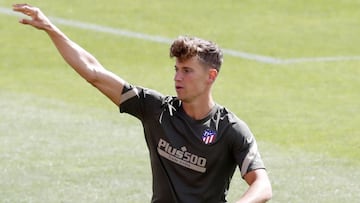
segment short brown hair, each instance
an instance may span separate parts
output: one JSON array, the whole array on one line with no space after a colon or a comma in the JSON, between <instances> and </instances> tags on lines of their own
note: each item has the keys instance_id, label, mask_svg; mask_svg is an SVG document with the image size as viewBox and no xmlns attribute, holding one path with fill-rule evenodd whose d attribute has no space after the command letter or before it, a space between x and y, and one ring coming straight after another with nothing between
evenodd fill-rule
<instances>
[{"instance_id":1,"label":"short brown hair","mask_svg":"<svg viewBox=\"0 0 360 203\"><path fill-rule=\"evenodd\" d=\"M218 45L210 41L205 40L200 38L187 36L179 36L172 44L170 48L170 57L175 57L180 60L186 60L191 58L197 56L200 62L215 69L219 71L223 61L223 55L222 51L218 46Z\"/></svg>"}]
</instances>

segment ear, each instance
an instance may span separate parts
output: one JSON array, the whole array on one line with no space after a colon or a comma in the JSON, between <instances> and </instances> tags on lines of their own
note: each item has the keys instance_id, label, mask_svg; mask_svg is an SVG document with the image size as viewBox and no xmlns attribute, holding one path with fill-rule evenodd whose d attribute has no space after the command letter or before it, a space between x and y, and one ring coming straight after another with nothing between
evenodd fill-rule
<instances>
[{"instance_id":1,"label":"ear","mask_svg":"<svg viewBox=\"0 0 360 203\"><path fill-rule=\"evenodd\" d=\"M215 68L211 68L210 70L209 68L209 80L212 84L214 82L217 77L218 73L218 72Z\"/></svg>"}]
</instances>

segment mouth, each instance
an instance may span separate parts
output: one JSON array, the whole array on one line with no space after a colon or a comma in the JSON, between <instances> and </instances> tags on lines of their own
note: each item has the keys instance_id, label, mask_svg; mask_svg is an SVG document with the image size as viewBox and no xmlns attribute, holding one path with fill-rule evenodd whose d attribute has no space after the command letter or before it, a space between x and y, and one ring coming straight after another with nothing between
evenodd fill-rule
<instances>
[{"instance_id":1,"label":"mouth","mask_svg":"<svg viewBox=\"0 0 360 203\"><path fill-rule=\"evenodd\" d=\"M176 85L175 87L176 91L178 91L184 88L181 86Z\"/></svg>"}]
</instances>

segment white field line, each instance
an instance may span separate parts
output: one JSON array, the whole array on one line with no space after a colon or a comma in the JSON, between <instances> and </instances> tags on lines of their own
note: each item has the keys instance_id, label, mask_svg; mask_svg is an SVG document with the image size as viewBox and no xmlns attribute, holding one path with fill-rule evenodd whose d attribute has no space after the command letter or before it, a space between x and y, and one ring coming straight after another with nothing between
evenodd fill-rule
<instances>
[{"instance_id":1,"label":"white field line","mask_svg":"<svg viewBox=\"0 0 360 203\"><path fill-rule=\"evenodd\" d=\"M90 23L53 17L49 17L54 24L59 24L86 30L91 30L96 32L100 32L124 37L133 38L160 43L170 44L173 39L168 38L160 36L150 35L143 33L135 32L123 29L114 28ZM290 64L308 62L326 62L343 61L360 60L360 56L338 56L320 57L298 58L290 58L288 59L278 58L251 53L228 49L223 49L224 54L245 59L250 60L256 61L261 63L276 64ZM0 14L8 15L13 16L24 16L6 8L0 7Z\"/></svg>"}]
</instances>

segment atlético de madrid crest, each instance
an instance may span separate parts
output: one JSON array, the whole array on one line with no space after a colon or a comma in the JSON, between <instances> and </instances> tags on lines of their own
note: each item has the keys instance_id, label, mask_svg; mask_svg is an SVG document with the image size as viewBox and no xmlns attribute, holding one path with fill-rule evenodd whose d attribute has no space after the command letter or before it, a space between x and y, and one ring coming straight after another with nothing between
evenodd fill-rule
<instances>
[{"instance_id":1,"label":"atl\u00e9tico de madrid crest","mask_svg":"<svg viewBox=\"0 0 360 203\"><path fill-rule=\"evenodd\" d=\"M216 139L216 131L209 129L205 129L202 135L202 140L205 144L209 144L213 143Z\"/></svg>"}]
</instances>

